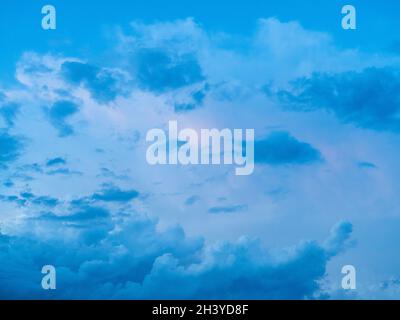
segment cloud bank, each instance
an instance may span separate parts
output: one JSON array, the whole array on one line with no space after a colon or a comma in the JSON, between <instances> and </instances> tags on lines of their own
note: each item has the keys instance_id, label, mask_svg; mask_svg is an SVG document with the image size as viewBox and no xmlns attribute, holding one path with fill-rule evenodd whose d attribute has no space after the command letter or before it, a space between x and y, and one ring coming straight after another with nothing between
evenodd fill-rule
<instances>
[{"instance_id":1,"label":"cloud bank","mask_svg":"<svg viewBox=\"0 0 400 320\"><path fill-rule=\"evenodd\" d=\"M396 59L363 54L357 50L338 49L328 34L304 29L298 22L284 22L271 18L259 20L253 34L247 37L207 30L192 19L146 24L133 22L130 29L118 33L117 45L112 53L117 61L99 63L60 54L24 53L16 67L16 86L2 87L0 97L0 174L3 181L0 194L1 233L0 240L0 298L143 298L298 299L331 297L332 292L323 287L329 265L351 244L352 224L339 222L325 241L298 241L307 238L321 240L315 230L340 220L346 215L353 217L391 214L397 208L398 154L387 147L399 141L388 141L382 132L398 133L399 77ZM223 166L197 167L149 167L144 160L146 132L152 128L163 128L172 119L177 119L180 126L194 128L254 128L256 132L255 152L256 174L245 179L234 179ZM41 266L51 264L57 268L57 290L53 292L40 289ZM281 249L265 248L271 241ZM327 117L314 118L321 110ZM355 131L344 124L352 124L360 130Z\"/></svg>"}]
</instances>

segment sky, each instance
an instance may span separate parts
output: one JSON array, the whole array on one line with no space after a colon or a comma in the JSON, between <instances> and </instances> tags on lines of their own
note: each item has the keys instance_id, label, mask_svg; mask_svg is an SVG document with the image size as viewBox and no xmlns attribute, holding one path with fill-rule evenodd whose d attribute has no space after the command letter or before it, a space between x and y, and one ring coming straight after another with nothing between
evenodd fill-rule
<instances>
[{"instance_id":1,"label":"sky","mask_svg":"<svg viewBox=\"0 0 400 320\"><path fill-rule=\"evenodd\" d=\"M122 1L60 1L3 0L0 8L0 299L400 299L399 214L400 72L399 1L351 1L357 12L357 30L344 30L341 26L343 1L280 0L262 1ZM179 129L255 129L255 170L250 176L237 176L232 165L150 165L146 160L146 132L157 127L167 130L169 121L177 121ZM57 29L42 30L42 6L49 4L56 8ZM44 290L41 284L43 265L55 266L57 285L56 290ZM357 286L354 290L343 289L341 269L347 265L355 266Z\"/></svg>"}]
</instances>

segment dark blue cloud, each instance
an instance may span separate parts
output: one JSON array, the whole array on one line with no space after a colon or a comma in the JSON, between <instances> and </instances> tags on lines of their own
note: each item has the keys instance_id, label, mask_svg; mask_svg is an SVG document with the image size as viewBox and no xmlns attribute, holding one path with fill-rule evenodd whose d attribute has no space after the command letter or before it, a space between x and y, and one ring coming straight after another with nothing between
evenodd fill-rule
<instances>
[{"instance_id":1,"label":"dark blue cloud","mask_svg":"<svg viewBox=\"0 0 400 320\"><path fill-rule=\"evenodd\" d=\"M36 196L33 200L32 198L32 203L36 205L50 207L54 207L58 205L59 203L58 199L46 196L41 196L37 197Z\"/></svg>"},{"instance_id":2,"label":"dark blue cloud","mask_svg":"<svg viewBox=\"0 0 400 320\"><path fill-rule=\"evenodd\" d=\"M366 169L376 169L377 167L376 165L370 162L362 161L360 162L358 162L357 165L359 168Z\"/></svg>"},{"instance_id":3,"label":"dark blue cloud","mask_svg":"<svg viewBox=\"0 0 400 320\"><path fill-rule=\"evenodd\" d=\"M94 193L91 197L92 200L96 201L117 202L127 202L136 198L139 196L139 192L133 189L129 190L122 190L119 188L115 186L110 185L106 185L104 189L97 193Z\"/></svg>"},{"instance_id":4,"label":"dark blue cloud","mask_svg":"<svg viewBox=\"0 0 400 320\"><path fill-rule=\"evenodd\" d=\"M46 174L49 175L64 175L68 176L77 175L82 175L82 172L74 170L72 170L68 168L58 168L56 169L47 171Z\"/></svg>"},{"instance_id":5,"label":"dark blue cloud","mask_svg":"<svg viewBox=\"0 0 400 320\"><path fill-rule=\"evenodd\" d=\"M20 172L38 173L52 176L57 175L63 175L67 176L78 175L82 175L82 172L75 170L66 167L67 160L61 157L56 157L43 162L44 163L36 163L26 164L18 167L17 170Z\"/></svg>"},{"instance_id":6,"label":"dark blue cloud","mask_svg":"<svg viewBox=\"0 0 400 320\"><path fill-rule=\"evenodd\" d=\"M135 66L135 74L137 75L137 79L142 87L157 92L163 92L176 89L190 85L204 80L201 68L196 59L193 55L173 55L162 49L142 49L137 52L134 60Z\"/></svg>"},{"instance_id":7,"label":"dark blue cloud","mask_svg":"<svg viewBox=\"0 0 400 320\"><path fill-rule=\"evenodd\" d=\"M353 123L360 127L381 130L400 131L400 119L398 115L400 111L400 72L397 68L387 68L370 68L366 69L361 72L348 72L335 74L323 73L314 73L311 77L299 79L294 82L291 90L278 91L278 97L281 103L294 110L305 111L310 111L319 109L323 109L333 113L342 121L346 123Z\"/></svg>"},{"instance_id":8,"label":"dark blue cloud","mask_svg":"<svg viewBox=\"0 0 400 320\"><path fill-rule=\"evenodd\" d=\"M18 196L12 195L1 195L0 193L0 201L12 203L16 204L18 206L25 206L26 202L26 199L20 198Z\"/></svg>"},{"instance_id":9,"label":"dark blue cloud","mask_svg":"<svg viewBox=\"0 0 400 320\"><path fill-rule=\"evenodd\" d=\"M232 213L243 211L247 210L248 206L246 205L234 205L232 206L220 206L212 207L208 209L208 212L213 214Z\"/></svg>"},{"instance_id":10,"label":"dark blue cloud","mask_svg":"<svg viewBox=\"0 0 400 320\"><path fill-rule=\"evenodd\" d=\"M0 195L0 200L3 201L14 203L19 206L29 206L34 205L38 206L43 207L53 208L59 204L59 200L55 198L47 196L37 196L34 194L30 192L22 192L18 195L10 195L6 196L4 195Z\"/></svg>"},{"instance_id":11,"label":"dark blue cloud","mask_svg":"<svg viewBox=\"0 0 400 320\"><path fill-rule=\"evenodd\" d=\"M47 110L48 116L52 125L57 129L60 137L65 137L70 135L74 133L73 127L67 122L70 117L79 111L78 105L73 102L65 100L57 102L53 104L49 110Z\"/></svg>"},{"instance_id":12,"label":"dark blue cloud","mask_svg":"<svg viewBox=\"0 0 400 320\"><path fill-rule=\"evenodd\" d=\"M351 225L343 221L334 228L330 237L321 245L314 241L307 241L282 252L277 260L271 259L271 253L264 248L258 240L244 237L235 242L220 242L213 245L206 245L202 239L188 238L179 226L161 232L157 230L157 221L138 215L129 215L122 221L117 222L106 209L92 208L69 216L61 217L51 214L43 215L34 221L30 221L29 227L39 223L51 227L53 238L48 236L44 242L30 232L20 236L0 235L0 275L0 298L6 299L25 298L46 299L50 298L69 299L110 299L114 298L131 299L299 299L319 297L321 281L326 273L326 265L331 258L344 250L351 234ZM53 264L57 271L57 291L44 291L40 287L42 265Z\"/></svg>"},{"instance_id":13,"label":"dark blue cloud","mask_svg":"<svg viewBox=\"0 0 400 320\"><path fill-rule=\"evenodd\" d=\"M0 168L4 167L4 166L13 161L16 160L22 150L23 145L22 140L21 138L14 136L11 135L5 131L0 131Z\"/></svg>"},{"instance_id":14,"label":"dark blue cloud","mask_svg":"<svg viewBox=\"0 0 400 320\"><path fill-rule=\"evenodd\" d=\"M46 163L47 168L48 167L51 167L60 165L64 165L66 164L66 160L64 158L60 157L56 157L56 158L49 159Z\"/></svg>"},{"instance_id":15,"label":"dark blue cloud","mask_svg":"<svg viewBox=\"0 0 400 320\"><path fill-rule=\"evenodd\" d=\"M78 62L65 62L62 66L61 72L65 79L71 83L77 85L83 84L88 89L95 100L100 103L107 103L115 100L118 95L123 93L123 85L121 77L115 73L89 64Z\"/></svg>"},{"instance_id":16,"label":"dark blue cloud","mask_svg":"<svg viewBox=\"0 0 400 320\"><path fill-rule=\"evenodd\" d=\"M12 127L13 126L18 113L20 108L18 104L14 103L8 103L1 106L0 107L0 116L2 116L5 122L8 127Z\"/></svg>"},{"instance_id":17,"label":"dark blue cloud","mask_svg":"<svg viewBox=\"0 0 400 320\"><path fill-rule=\"evenodd\" d=\"M27 192L23 192L20 194L22 198L29 199L31 199L35 197L33 193Z\"/></svg>"},{"instance_id":18,"label":"dark blue cloud","mask_svg":"<svg viewBox=\"0 0 400 320\"><path fill-rule=\"evenodd\" d=\"M209 87L207 84L204 89L205 90L200 90L193 93L192 92L192 97L195 103L196 102L198 104L202 104L206 96L206 90L207 92Z\"/></svg>"},{"instance_id":19,"label":"dark blue cloud","mask_svg":"<svg viewBox=\"0 0 400 320\"><path fill-rule=\"evenodd\" d=\"M301 142L297 140L288 133L286 132L277 131L272 133L264 139L255 141L255 159L256 163L274 165L282 165L309 164L321 161L322 157L319 151L307 143Z\"/></svg>"},{"instance_id":20,"label":"dark blue cloud","mask_svg":"<svg viewBox=\"0 0 400 320\"><path fill-rule=\"evenodd\" d=\"M325 251L328 256L334 256L343 251L348 247L354 245L355 243L354 241L350 241L350 237L353 231L353 226L350 222L346 221L342 221L337 224L331 229L330 236L326 240L324 244Z\"/></svg>"},{"instance_id":21,"label":"dark blue cloud","mask_svg":"<svg viewBox=\"0 0 400 320\"><path fill-rule=\"evenodd\" d=\"M4 183L3 181L3 186L4 186L8 188L10 188L14 186L14 182L11 180L10 179L6 180Z\"/></svg>"}]
</instances>

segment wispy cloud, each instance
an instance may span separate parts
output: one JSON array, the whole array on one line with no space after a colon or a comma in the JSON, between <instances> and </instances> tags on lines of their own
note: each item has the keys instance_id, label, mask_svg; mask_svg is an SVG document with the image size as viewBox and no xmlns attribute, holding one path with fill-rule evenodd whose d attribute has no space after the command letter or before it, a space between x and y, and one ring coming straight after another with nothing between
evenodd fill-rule
<instances>
[{"instance_id":1,"label":"wispy cloud","mask_svg":"<svg viewBox=\"0 0 400 320\"><path fill-rule=\"evenodd\" d=\"M233 213L238 212L245 211L249 208L248 207L247 205L234 205L230 206L220 206L212 207L208 209L208 212L214 214Z\"/></svg>"}]
</instances>

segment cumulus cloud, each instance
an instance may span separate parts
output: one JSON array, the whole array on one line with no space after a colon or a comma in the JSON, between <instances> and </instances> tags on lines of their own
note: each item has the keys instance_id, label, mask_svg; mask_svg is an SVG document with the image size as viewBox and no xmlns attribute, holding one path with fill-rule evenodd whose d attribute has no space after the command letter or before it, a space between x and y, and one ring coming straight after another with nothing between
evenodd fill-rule
<instances>
[{"instance_id":1,"label":"cumulus cloud","mask_svg":"<svg viewBox=\"0 0 400 320\"><path fill-rule=\"evenodd\" d=\"M326 264L330 257L330 253L323 247L312 241L302 243L292 248L277 258L267 252L257 240L244 237L235 242L223 242L206 248L202 256L203 260L199 263L186 267L181 267L178 260L168 254L161 257L156 260L151 272L144 280L141 286L131 283L117 296L128 297L132 293L144 293L146 297L154 296L154 290L159 289L158 298L182 298L182 288L185 288L185 297L215 299L221 298L228 299L297 299L310 298L319 293L319 282L325 273Z\"/></svg>"},{"instance_id":2,"label":"cumulus cloud","mask_svg":"<svg viewBox=\"0 0 400 320\"><path fill-rule=\"evenodd\" d=\"M163 231L157 231L157 221L137 214L131 214L116 216L105 209L88 207L64 216L48 214L30 222L28 233L17 235L8 235L0 234L0 255L2 259L0 283L1 287L0 294L1 298L103 298L166 298L171 299L206 298L301 299L318 295L320 288L319 282L324 276L327 263L331 257L341 252L351 233L351 228L344 224L337 226L328 240L326 246L320 245L314 241L305 242L283 251L277 256L270 254L257 239L243 237L235 242L219 242L212 245L205 245L203 240L187 238L180 226ZM57 290L50 292L43 291L40 287L40 270L44 264L53 264L57 269ZM51 238L44 242L34 233L46 222L53 231Z\"/></svg>"}]
</instances>

